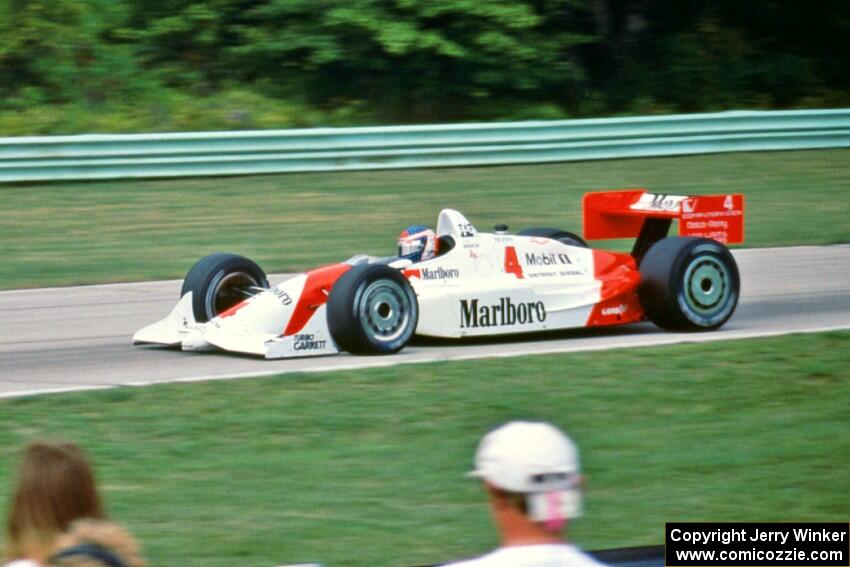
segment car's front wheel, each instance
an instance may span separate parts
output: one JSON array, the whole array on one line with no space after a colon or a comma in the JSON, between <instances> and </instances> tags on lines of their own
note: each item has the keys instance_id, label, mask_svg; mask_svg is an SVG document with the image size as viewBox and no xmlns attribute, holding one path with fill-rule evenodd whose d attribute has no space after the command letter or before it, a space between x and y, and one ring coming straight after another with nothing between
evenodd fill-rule
<instances>
[{"instance_id":1,"label":"car's front wheel","mask_svg":"<svg viewBox=\"0 0 850 567\"><path fill-rule=\"evenodd\" d=\"M327 317L331 336L342 349L355 354L390 354L398 351L406 345L413 335L418 322L418 303L412 287L400 272L385 265L372 264L354 267L339 278L329 294L327 305Z\"/></svg>"},{"instance_id":2,"label":"car's front wheel","mask_svg":"<svg viewBox=\"0 0 850 567\"><path fill-rule=\"evenodd\" d=\"M204 257L194 264L185 277L181 291L181 298L190 291L192 292L192 306L195 319L199 322L206 322L223 312L257 293L261 289L268 289L269 285L266 274L256 263L242 256L226 253L215 253Z\"/></svg>"},{"instance_id":3,"label":"car's front wheel","mask_svg":"<svg viewBox=\"0 0 850 567\"><path fill-rule=\"evenodd\" d=\"M641 280L638 290L641 303L647 315L655 323L665 329L695 331L716 329L724 324L732 315L736 307L740 290L740 277L734 257L724 245L711 239L691 237L670 237L655 243L647 252L639 266Z\"/></svg>"}]
</instances>

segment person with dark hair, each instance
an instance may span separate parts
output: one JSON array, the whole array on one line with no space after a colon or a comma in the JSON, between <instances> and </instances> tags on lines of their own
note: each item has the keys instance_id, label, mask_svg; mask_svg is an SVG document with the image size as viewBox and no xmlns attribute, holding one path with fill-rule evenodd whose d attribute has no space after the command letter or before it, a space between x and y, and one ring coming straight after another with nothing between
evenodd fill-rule
<instances>
[{"instance_id":1,"label":"person with dark hair","mask_svg":"<svg viewBox=\"0 0 850 567\"><path fill-rule=\"evenodd\" d=\"M68 532L59 539L56 552L47 560L46 567L145 567L146 563L140 554L137 542L127 530L116 524L99 520L84 519L75 521Z\"/></svg>"},{"instance_id":2,"label":"person with dark hair","mask_svg":"<svg viewBox=\"0 0 850 567\"><path fill-rule=\"evenodd\" d=\"M68 529L72 521L83 518L104 518L104 511L96 486L94 474L84 453L76 446L70 443L33 442L26 447L19 469L6 524L7 528L5 551L8 567L28 567L40 565L50 556L60 535Z\"/></svg>"},{"instance_id":3,"label":"person with dark hair","mask_svg":"<svg viewBox=\"0 0 850 567\"><path fill-rule=\"evenodd\" d=\"M548 423L516 421L502 426L488 433L480 443L475 456L475 469L468 475L481 479L488 497L491 513L500 535L501 547L479 558L454 563L449 567L603 567L603 565L566 541L564 534L568 522L581 515L581 481L578 451L574 443L561 431Z\"/></svg>"}]
</instances>

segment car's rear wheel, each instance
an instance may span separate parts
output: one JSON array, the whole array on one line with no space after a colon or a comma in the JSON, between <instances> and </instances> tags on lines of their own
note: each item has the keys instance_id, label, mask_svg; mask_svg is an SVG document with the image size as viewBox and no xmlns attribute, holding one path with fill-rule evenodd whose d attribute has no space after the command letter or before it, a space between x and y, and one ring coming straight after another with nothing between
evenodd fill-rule
<instances>
[{"instance_id":1,"label":"car's rear wheel","mask_svg":"<svg viewBox=\"0 0 850 567\"><path fill-rule=\"evenodd\" d=\"M223 312L257 293L261 289L267 289L269 285L266 274L256 263L242 256L226 253L215 253L204 257L194 264L185 277L181 291L181 297L190 291L192 292L192 306L195 319L199 322L206 322Z\"/></svg>"},{"instance_id":2,"label":"car's rear wheel","mask_svg":"<svg viewBox=\"0 0 850 567\"><path fill-rule=\"evenodd\" d=\"M711 239L691 237L671 237L659 241L649 249L640 264L641 282L638 289L640 301L648 317L660 327L673 330L699 331L716 329L724 324L732 315L736 307L740 290L740 277L734 257L724 245Z\"/></svg>"},{"instance_id":3,"label":"car's rear wheel","mask_svg":"<svg viewBox=\"0 0 850 567\"><path fill-rule=\"evenodd\" d=\"M542 237L557 240L568 245L588 248L587 244L581 237L574 233L559 229L535 227L522 230L518 234L522 236Z\"/></svg>"},{"instance_id":4,"label":"car's rear wheel","mask_svg":"<svg viewBox=\"0 0 850 567\"><path fill-rule=\"evenodd\" d=\"M412 287L400 272L387 266L374 264L354 267L339 278L331 290L327 304L327 316L331 336L342 349L355 354L390 354L398 351L406 345L413 335L418 321L418 303Z\"/></svg>"}]
</instances>

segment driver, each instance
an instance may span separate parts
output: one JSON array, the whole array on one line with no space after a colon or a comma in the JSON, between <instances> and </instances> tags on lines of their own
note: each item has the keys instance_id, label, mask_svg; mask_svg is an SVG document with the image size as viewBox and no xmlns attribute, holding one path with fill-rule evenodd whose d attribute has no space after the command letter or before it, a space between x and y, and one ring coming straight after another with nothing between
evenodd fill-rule
<instances>
[{"instance_id":1,"label":"driver","mask_svg":"<svg viewBox=\"0 0 850 567\"><path fill-rule=\"evenodd\" d=\"M435 232L426 226L422 225L413 225L401 232L398 241L398 254L401 259L408 259L415 263L428 260L433 258L437 255L438 247L438 241Z\"/></svg>"}]
</instances>

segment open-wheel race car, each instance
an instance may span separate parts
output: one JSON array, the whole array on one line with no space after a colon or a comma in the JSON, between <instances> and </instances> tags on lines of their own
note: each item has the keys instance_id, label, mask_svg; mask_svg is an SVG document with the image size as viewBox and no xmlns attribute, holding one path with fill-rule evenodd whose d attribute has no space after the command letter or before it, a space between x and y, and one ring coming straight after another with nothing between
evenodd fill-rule
<instances>
[{"instance_id":1,"label":"open-wheel race car","mask_svg":"<svg viewBox=\"0 0 850 567\"><path fill-rule=\"evenodd\" d=\"M221 350L273 358L325 355L346 351L358 354L389 354L400 350L415 336L456 338L626 324L648 320L665 329L691 331L715 330L732 316L738 300L740 283L737 265L725 244L743 241L743 196L738 194L706 196L679 196L654 194L640 189L589 193L583 198L583 236L588 239L637 238L630 254L591 249L579 235L555 228L530 228L513 235L501 224L491 233L479 232L462 213L447 208L441 211L432 243L425 241L431 254L382 258L357 254L346 261L301 273L270 288L265 272L253 261L238 255L218 253L201 258L189 271L183 283L180 300L167 317L136 332L134 343L157 344L189 350ZM678 220L680 236L666 237L673 220Z\"/></svg>"}]
</instances>

